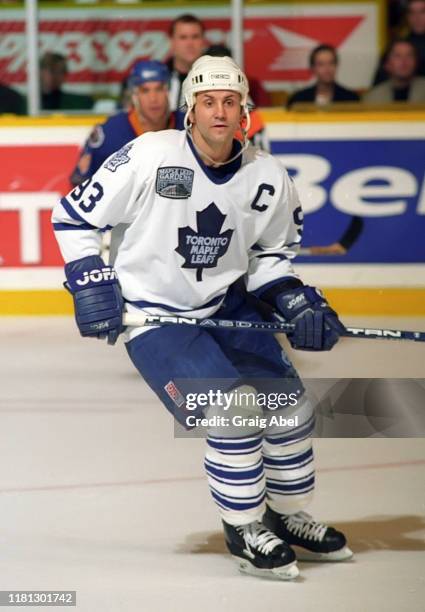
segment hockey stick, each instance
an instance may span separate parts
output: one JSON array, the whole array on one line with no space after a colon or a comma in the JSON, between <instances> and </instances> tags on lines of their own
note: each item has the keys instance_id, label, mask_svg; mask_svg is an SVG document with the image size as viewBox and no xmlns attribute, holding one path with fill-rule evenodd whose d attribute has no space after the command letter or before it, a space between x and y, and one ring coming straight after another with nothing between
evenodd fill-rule
<instances>
[{"instance_id":1,"label":"hockey stick","mask_svg":"<svg viewBox=\"0 0 425 612\"><path fill-rule=\"evenodd\" d=\"M188 317L170 316L145 315L136 313L125 313L123 317L123 324L127 326L136 327L154 327L160 325L188 325L213 329L242 329L250 331L260 331L272 333L289 333L295 330L295 325L290 323L269 322L257 321L256 322L218 319L201 319ZM360 328L348 327L343 335L344 337L357 338L399 340L409 340L421 342L425 342L425 332L384 329Z\"/></svg>"},{"instance_id":2,"label":"hockey stick","mask_svg":"<svg viewBox=\"0 0 425 612\"><path fill-rule=\"evenodd\" d=\"M343 255L356 243L363 230L364 223L362 218L354 216L344 233L336 243L324 246L315 246L300 248L298 255L311 256L316 256Z\"/></svg>"}]
</instances>

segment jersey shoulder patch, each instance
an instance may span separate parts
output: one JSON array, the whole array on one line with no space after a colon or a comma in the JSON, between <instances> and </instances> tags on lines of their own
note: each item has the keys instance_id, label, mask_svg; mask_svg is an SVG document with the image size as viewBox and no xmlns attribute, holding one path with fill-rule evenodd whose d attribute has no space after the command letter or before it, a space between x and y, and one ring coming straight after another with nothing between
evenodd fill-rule
<instances>
[{"instance_id":1,"label":"jersey shoulder patch","mask_svg":"<svg viewBox=\"0 0 425 612\"><path fill-rule=\"evenodd\" d=\"M133 141L124 146L120 149L108 159L104 165L104 167L112 172L115 172L119 166L126 164L130 161L130 157L128 154L133 146Z\"/></svg>"},{"instance_id":2,"label":"jersey shoulder patch","mask_svg":"<svg viewBox=\"0 0 425 612\"><path fill-rule=\"evenodd\" d=\"M88 146L92 148L100 148L103 144L105 140L105 135L104 130L102 125L98 124L92 130L88 139Z\"/></svg>"}]
</instances>

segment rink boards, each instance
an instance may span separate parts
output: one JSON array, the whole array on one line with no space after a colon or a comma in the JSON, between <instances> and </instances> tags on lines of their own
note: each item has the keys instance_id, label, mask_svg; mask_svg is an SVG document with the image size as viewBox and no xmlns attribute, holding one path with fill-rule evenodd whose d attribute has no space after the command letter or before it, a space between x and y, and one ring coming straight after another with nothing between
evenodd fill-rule
<instances>
[{"instance_id":1,"label":"rink boards","mask_svg":"<svg viewBox=\"0 0 425 612\"><path fill-rule=\"evenodd\" d=\"M323 287L337 309L347 314L425 315L425 248L423 240L425 233L425 189L423 161L425 157L425 112L393 113L322 113L313 115L269 110L264 112L273 153L281 159L296 182L305 211L305 230L302 246L325 245L338 241L354 217L363 218L363 229L344 256L311 257L301 256L295 262L297 270L305 281ZM0 314L62 314L72 312L71 300L61 288L63 279L62 262L50 225L50 210L59 197L69 190L68 177L75 163L79 147L98 118L84 117L12 118L4 116L0 123Z\"/></svg>"}]
</instances>

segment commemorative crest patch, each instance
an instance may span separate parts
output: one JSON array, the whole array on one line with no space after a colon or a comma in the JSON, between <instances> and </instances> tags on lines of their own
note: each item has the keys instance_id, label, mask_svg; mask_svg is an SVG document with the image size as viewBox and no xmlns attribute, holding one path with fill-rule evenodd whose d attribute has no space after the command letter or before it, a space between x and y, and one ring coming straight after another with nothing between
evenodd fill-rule
<instances>
[{"instance_id":1,"label":"commemorative crest patch","mask_svg":"<svg viewBox=\"0 0 425 612\"><path fill-rule=\"evenodd\" d=\"M130 158L128 154L134 143L129 143L120 149L113 155L108 159L104 165L104 167L112 172L116 171L118 167L129 162Z\"/></svg>"},{"instance_id":2,"label":"commemorative crest patch","mask_svg":"<svg viewBox=\"0 0 425 612\"><path fill-rule=\"evenodd\" d=\"M157 170L156 187L156 193L161 197L173 199L186 199L191 196L194 176L194 171L190 169L182 167L162 167Z\"/></svg>"}]
</instances>

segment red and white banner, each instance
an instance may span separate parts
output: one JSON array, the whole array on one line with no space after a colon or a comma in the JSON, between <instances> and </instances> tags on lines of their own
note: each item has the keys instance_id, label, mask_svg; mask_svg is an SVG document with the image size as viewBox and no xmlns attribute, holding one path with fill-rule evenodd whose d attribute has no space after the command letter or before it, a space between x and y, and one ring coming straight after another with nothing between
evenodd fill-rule
<instances>
[{"instance_id":1,"label":"red and white banner","mask_svg":"<svg viewBox=\"0 0 425 612\"><path fill-rule=\"evenodd\" d=\"M336 47L340 56L339 80L348 87L365 88L370 85L378 53L379 43L380 1L355 2L314 4L302 2L246 8L244 24L245 50L245 65L248 75L264 83L269 90L292 89L309 81L311 76L308 66L308 56L313 48L323 42ZM165 60L169 54L168 29L170 20L183 12L186 7L175 9L91 9L80 7L77 12L73 10L45 9L40 12L40 54L51 51L63 54L68 58L69 72L67 87L74 91L118 93L118 86L136 60L146 58ZM22 88L26 81L26 44L24 11L2 10L0 26L0 81ZM229 43L231 26L228 7L191 7L190 11L198 15L206 23L206 36L208 44Z\"/></svg>"}]
</instances>

